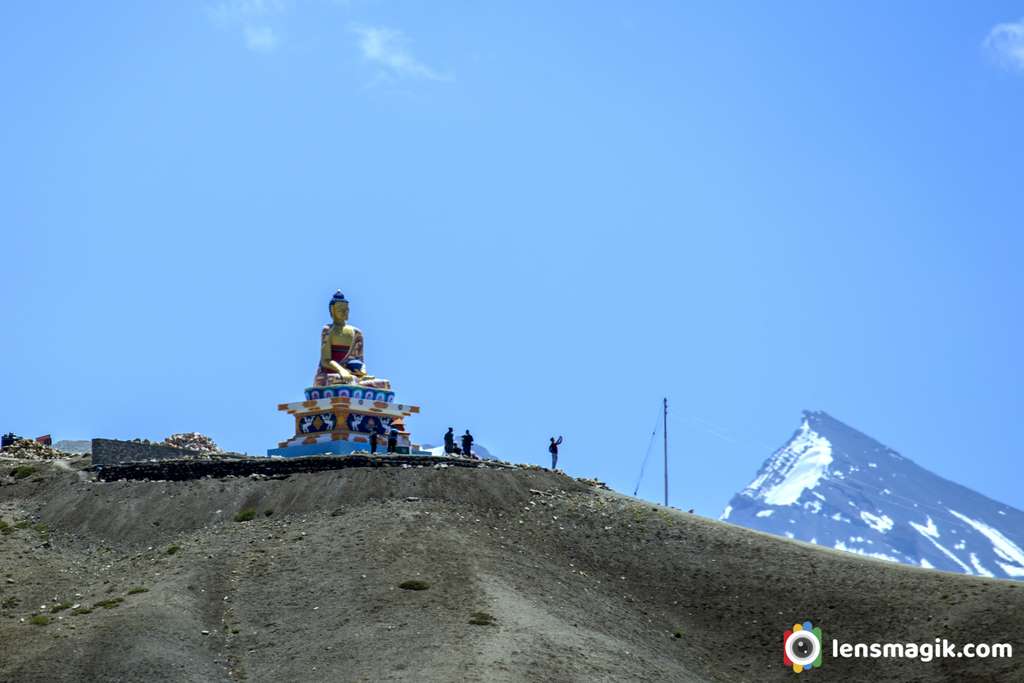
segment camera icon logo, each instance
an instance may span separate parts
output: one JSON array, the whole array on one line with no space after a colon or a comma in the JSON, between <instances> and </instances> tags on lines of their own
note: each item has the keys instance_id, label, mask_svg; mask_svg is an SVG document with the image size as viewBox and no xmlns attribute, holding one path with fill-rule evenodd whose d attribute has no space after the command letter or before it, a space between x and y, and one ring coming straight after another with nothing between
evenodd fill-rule
<instances>
[{"instance_id":1,"label":"camera icon logo","mask_svg":"<svg viewBox=\"0 0 1024 683\"><path fill-rule=\"evenodd\" d=\"M822 664L822 628L814 627L811 621L806 621L801 624L794 624L792 629L784 631L784 663L787 668L791 668L797 673L813 668L819 668Z\"/></svg>"}]
</instances>

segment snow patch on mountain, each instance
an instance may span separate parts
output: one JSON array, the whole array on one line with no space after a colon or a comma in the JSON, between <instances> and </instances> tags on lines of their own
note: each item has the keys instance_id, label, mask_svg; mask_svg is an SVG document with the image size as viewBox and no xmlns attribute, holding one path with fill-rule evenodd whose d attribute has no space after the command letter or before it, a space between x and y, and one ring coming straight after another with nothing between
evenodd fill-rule
<instances>
[{"instance_id":1,"label":"snow patch on mountain","mask_svg":"<svg viewBox=\"0 0 1024 683\"><path fill-rule=\"evenodd\" d=\"M970 568L953 553L933 538L927 535L924 537L942 553L963 570L964 573L969 574L973 573Z\"/></svg>"},{"instance_id":2,"label":"snow patch on mountain","mask_svg":"<svg viewBox=\"0 0 1024 683\"><path fill-rule=\"evenodd\" d=\"M901 562L898 558L882 553L868 552L860 548L855 548L848 546L841 540L836 540L834 547L836 549L851 552L892 562Z\"/></svg>"},{"instance_id":3,"label":"snow patch on mountain","mask_svg":"<svg viewBox=\"0 0 1024 683\"><path fill-rule=\"evenodd\" d=\"M938 529L931 517L927 516L927 525L921 525L914 522L909 522L909 525L925 536L937 539L939 538L939 534Z\"/></svg>"},{"instance_id":4,"label":"snow patch on mountain","mask_svg":"<svg viewBox=\"0 0 1024 683\"><path fill-rule=\"evenodd\" d=\"M885 533L893 528L893 520L886 515L877 516L862 510L860 514L861 519L868 525L881 533Z\"/></svg>"},{"instance_id":5,"label":"snow patch on mountain","mask_svg":"<svg viewBox=\"0 0 1024 683\"><path fill-rule=\"evenodd\" d=\"M992 543L995 553L1006 560L1019 566L1014 566L999 562L1005 571L1012 576L1019 577L1024 577L1024 552L1014 543L1007 538L999 531L979 521L970 518L950 508L950 513L968 524L984 536Z\"/></svg>"},{"instance_id":6,"label":"snow patch on mountain","mask_svg":"<svg viewBox=\"0 0 1024 683\"><path fill-rule=\"evenodd\" d=\"M981 563L976 554L972 552L970 556L971 563L974 569L979 575L989 577L994 577L994 574L985 568Z\"/></svg>"},{"instance_id":7,"label":"snow patch on mountain","mask_svg":"<svg viewBox=\"0 0 1024 683\"><path fill-rule=\"evenodd\" d=\"M828 467L833 462L831 445L829 441L812 430L806 419L798 433L785 448L780 450L774 458L777 466L762 473L748 486L748 490L756 490L767 484L769 486L759 495L768 505L789 505L795 503L806 490L815 488Z\"/></svg>"}]
</instances>

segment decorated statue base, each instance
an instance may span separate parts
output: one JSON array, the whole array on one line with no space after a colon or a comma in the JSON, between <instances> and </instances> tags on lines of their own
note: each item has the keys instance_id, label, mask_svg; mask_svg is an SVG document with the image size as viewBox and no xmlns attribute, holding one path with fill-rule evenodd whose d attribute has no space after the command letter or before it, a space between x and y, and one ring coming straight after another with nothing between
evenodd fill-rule
<instances>
[{"instance_id":1,"label":"decorated statue base","mask_svg":"<svg viewBox=\"0 0 1024 683\"><path fill-rule=\"evenodd\" d=\"M392 429L397 429L395 454L430 454L411 444L409 432L404 431L403 419L419 412L420 407L394 403L394 392L375 390L355 385L335 385L306 389L306 396L324 396L300 402L281 404L277 408L295 417L295 436L267 452L269 456L293 457L326 454L344 455L358 451L370 451L370 434L377 433L377 453L387 453L387 442Z\"/></svg>"}]
</instances>

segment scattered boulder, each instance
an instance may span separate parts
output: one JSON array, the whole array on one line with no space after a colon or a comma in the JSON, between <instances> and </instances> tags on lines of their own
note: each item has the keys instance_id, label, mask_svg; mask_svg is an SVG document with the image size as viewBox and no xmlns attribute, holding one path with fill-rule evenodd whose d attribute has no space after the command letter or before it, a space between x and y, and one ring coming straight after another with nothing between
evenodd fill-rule
<instances>
[{"instance_id":1,"label":"scattered boulder","mask_svg":"<svg viewBox=\"0 0 1024 683\"><path fill-rule=\"evenodd\" d=\"M65 455L50 446L30 439L17 439L2 447L0 451L5 456L14 458L39 460L60 458Z\"/></svg>"},{"instance_id":2,"label":"scattered boulder","mask_svg":"<svg viewBox=\"0 0 1024 683\"><path fill-rule=\"evenodd\" d=\"M163 444L177 448L188 450L208 455L223 452L210 437L197 432L191 432L189 433L179 433L171 435L164 439Z\"/></svg>"},{"instance_id":3,"label":"scattered boulder","mask_svg":"<svg viewBox=\"0 0 1024 683\"><path fill-rule=\"evenodd\" d=\"M605 483L595 478L580 477L576 480L582 483L593 487L605 490L611 490L606 483Z\"/></svg>"}]
</instances>

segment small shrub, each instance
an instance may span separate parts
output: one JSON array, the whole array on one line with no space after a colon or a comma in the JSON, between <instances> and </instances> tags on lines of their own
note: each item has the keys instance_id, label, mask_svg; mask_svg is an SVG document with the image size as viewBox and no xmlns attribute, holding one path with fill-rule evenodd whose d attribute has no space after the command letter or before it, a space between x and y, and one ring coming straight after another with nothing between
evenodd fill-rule
<instances>
[{"instance_id":1,"label":"small shrub","mask_svg":"<svg viewBox=\"0 0 1024 683\"><path fill-rule=\"evenodd\" d=\"M17 522L12 526L17 529L23 529L27 528L32 525L28 519L24 519Z\"/></svg>"},{"instance_id":2,"label":"small shrub","mask_svg":"<svg viewBox=\"0 0 1024 683\"><path fill-rule=\"evenodd\" d=\"M80 607L72 610L71 614L76 615L83 615L91 613L93 609L84 607Z\"/></svg>"},{"instance_id":3,"label":"small shrub","mask_svg":"<svg viewBox=\"0 0 1024 683\"><path fill-rule=\"evenodd\" d=\"M0 519L0 533L6 535L14 533L14 527L9 524L4 520Z\"/></svg>"},{"instance_id":4,"label":"small shrub","mask_svg":"<svg viewBox=\"0 0 1024 683\"><path fill-rule=\"evenodd\" d=\"M127 595L133 595L148 592L149 589L142 587L133 587L127 591Z\"/></svg>"},{"instance_id":5,"label":"small shrub","mask_svg":"<svg viewBox=\"0 0 1024 683\"><path fill-rule=\"evenodd\" d=\"M48 625L52 621L49 616L40 614L36 614L31 617L30 622L31 624L39 626L43 626Z\"/></svg>"},{"instance_id":6,"label":"small shrub","mask_svg":"<svg viewBox=\"0 0 1024 683\"><path fill-rule=\"evenodd\" d=\"M120 605L125 599L121 597L117 597L98 602L93 604L92 608L95 609L97 608L110 609L114 608Z\"/></svg>"},{"instance_id":7,"label":"small shrub","mask_svg":"<svg viewBox=\"0 0 1024 683\"><path fill-rule=\"evenodd\" d=\"M494 616L485 612L480 611L472 613L468 623L474 625L478 625L487 626L496 624Z\"/></svg>"},{"instance_id":8,"label":"small shrub","mask_svg":"<svg viewBox=\"0 0 1024 683\"><path fill-rule=\"evenodd\" d=\"M173 555L180 551L180 546L176 545L172 545L167 549L166 554L169 555Z\"/></svg>"},{"instance_id":9,"label":"small shrub","mask_svg":"<svg viewBox=\"0 0 1024 683\"><path fill-rule=\"evenodd\" d=\"M430 586L427 582L419 580L409 580L399 584L398 587L404 590L416 590L416 591L428 589Z\"/></svg>"},{"instance_id":10,"label":"small shrub","mask_svg":"<svg viewBox=\"0 0 1024 683\"><path fill-rule=\"evenodd\" d=\"M234 522L245 522L253 520L256 516L257 512L255 508L250 507L241 509L234 517Z\"/></svg>"},{"instance_id":11,"label":"small shrub","mask_svg":"<svg viewBox=\"0 0 1024 683\"><path fill-rule=\"evenodd\" d=\"M50 613L56 613L67 609L71 607L72 603L68 602L64 602L59 604L54 605L49 609Z\"/></svg>"},{"instance_id":12,"label":"small shrub","mask_svg":"<svg viewBox=\"0 0 1024 683\"><path fill-rule=\"evenodd\" d=\"M31 466L26 465L22 465L15 468L11 473L16 479L22 479L26 478L30 476L36 472L36 468Z\"/></svg>"},{"instance_id":13,"label":"small shrub","mask_svg":"<svg viewBox=\"0 0 1024 683\"><path fill-rule=\"evenodd\" d=\"M41 522L34 525L33 529L41 535L45 536L49 534L49 528L47 524Z\"/></svg>"},{"instance_id":14,"label":"small shrub","mask_svg":"<svg viewBox=\"0 0 1024 683\"><path fill-rule=\"evenodd\" d=\"M678 639L682 638L683 634L682 629L678 629L674 631L673 636L674 638Z\"/></svg>"},{"instance_id":15,"label":"small shrub","mask_svg":"<svg viewBox=\"0 0 1024 683\"><path fill-rule=\"evenodd\" d=\"M0 607L7 609L12 609L17 607L20 602L18 598L14 596L9 597L5 598L0 603Z\"/></svg>"},{"instance_id":16,"label":"small shrub","mask_svg":"<svg viewBox=\"0 0 1024 683\"><path fill-rule=\"evenodd\" d=\"M272 516L274 511L271 509L269 509L263 512L266 517L268 517Z\"/></svg>"}]
</instances>

